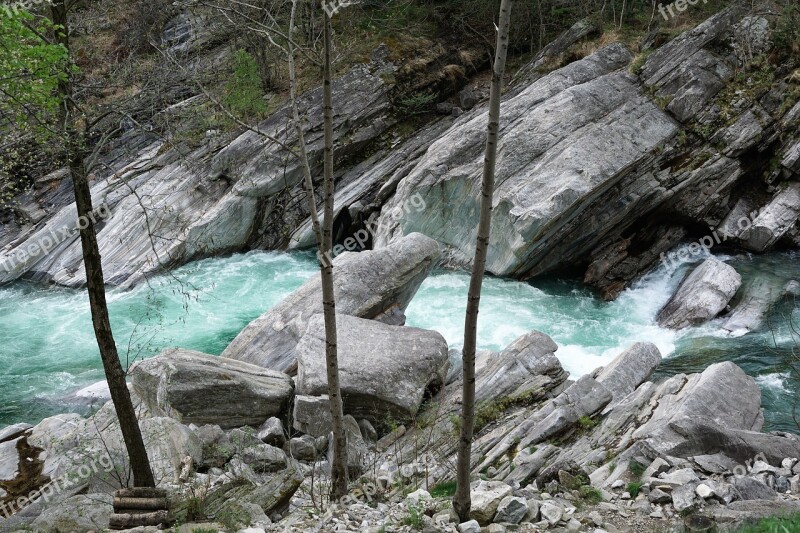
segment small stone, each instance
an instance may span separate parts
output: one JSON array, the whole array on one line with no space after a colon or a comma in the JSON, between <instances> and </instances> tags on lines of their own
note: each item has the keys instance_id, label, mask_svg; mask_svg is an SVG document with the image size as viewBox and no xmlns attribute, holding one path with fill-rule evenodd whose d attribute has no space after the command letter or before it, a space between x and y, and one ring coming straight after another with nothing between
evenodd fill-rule
<instances>
[{"instance_id":1,"label":"small stone","mask_svg":"<svg viewBox=\"0 0 800 533\"><path fill-rule=\"evenodd\" d=\"M664 504L669 503L673 500L670 494L660 489L656 488L651 490L648 496L649 502L657 504Z\"/></svg>"},{"instance_id":2,"label":"small stone","mask_svg":"<svg viewBox=\"0 0 800 533\"><path fill-rule=\"evenodd\" d=\"M525 517L525 522L534 522L538 520L540 508L540 505L538 500L531 498L526 500L528 511Z\"/></svg>"},{"instance_id":3,"label":"small stone","mask_svg":"<svg viewBox=\"0 0 800 533\"><path fill-rule=\"evenodd\" d=\"M567 531L571 532L576 533L581 530L581 522L574 518L572 518L567 522L566 527Z\"/></svg>"},{"instance_id":4,"label":"small stone","mask_svg":"<svg viewBox=\"0 0 800 533\"><path fill-rule=\"evenodd\" d=\"M788 493L791 489L791 485L787 477L783 476L779 476L781 477L776 478L774 487L777 492L782 493Z\"/></svg>"},{"instance_id":5,"label":"small stone","mask_svg":"<svg viewBox=\"0 0 800 533\"><path fill-rule=\"evenodd\" d=\"M477 520L472 520L459 524L457 528L460 533L481 533L481 527Z\"/></svg>"},{"instance_id":6,"label":"small stone","mask_svg":"<svg viewBox=\"0 0 800 533\"><path fill-rule=\"evenodd\" d=\"M784 458L780 466L784 469L792 470L794 466L798 463L798 459L796 458Z\"/></svg>"},{"instance_id":7,"label":"small stone","mask_svg":"<svg viewBox=\"0 0 800 533\"><path fill-rule=\"evenodd\" d=\"M621 500L629 500L631 499L631 495L630 493L626 491L621 494L620 497Z\"/></svg>"},{"instance_id":8,"label":"small stone","mask_svg":"<svg viewBox=\"0 0 800 533\"><path fill-rule=\"evenodd\" d=\"M612 489L619 489L625 486L625 482L622 480L615 480L611 486Z\"/></svg>"},{"instance_id":9,"label":"small stone","mask_svg":"<svg viewBox=\"0 0 800 533\"><path fill-rule=\"evenodd\" d=\"M526 500L520 497L508 496L502 499L498 506L496 514L493 521L502 523L519 524L525 518L529 510Z\"/></svg>"},{"instance_id":10,"label":"small stone","mask_svg":"<svg viewBox=\"0 0 800 533\"><path fill-rule=\"evenodd\" d=\"M362 437L366 442L377 442L377 432L374 427L369 421L365 419L358 420L358 425L361 431Z\"/></svg>"},{"instance_id":11,"label":"small stone","mask_svg":"<svg viewBox=\"0 0 800 533\"><path fill-rule=\"evenodd\" d=\"M302 436L290 439L289 446L291 456L302 461L313 461L316 457L315 438L309 435L302 435Z\"/></svg>"},{"instance_id":12,"label":"small stone","mask_svg":"<svg viewBox=\"0 0 800 533\"><path fill-rule=\"evenodd\" d=\"M540 511L542 518L546 520L552 527L559 523L562 518L564 514L564 510L556 504L549 502L544 502L540 507Z\"/></svg>"},{"instance_id":13,"label":"small stone","mask_svg":"<svg viewBox=\"0 0 800 533\"><path fill-rule=\"evenodd\" d=\"M427 501L432 499L432 498L429 492L421 488L411 493L406 496L406 500L414 504L418 504L423 501Z\"/></svg>"},{"instance_id":14,"label":"small stone","mask_svg":"<svg viewBox=\"0 0 800 533\"><path fill-rule=\"evenodd\" d=\"M588 514L589 521L590 520L595 526L599 527L603 526L604 522L604 521L601 514L597 511L593 511Z\"/></svg>"},{"instance_id":15,"label":"small stone","mask_svg":"<svg viewBox=\"0 0 800 533\"><path fill-rule=\"evenodd\" d=\"M266 444L281 448L286 443L286 434L282 423L280 419L276 417L272 417L267 419L258 430L256 436L259 439Z\"/></svg>"},{"instance_id":16,"label":"small stone","mask_svg":"<svg viewBox=\"0 0 800 533\"><path fill-rule=\"evenodd\" d=\"M707 484L701 484L696 487L695 492L700 498L706 499L712 496L714 492Z\"/></svg>"}]
</instances>

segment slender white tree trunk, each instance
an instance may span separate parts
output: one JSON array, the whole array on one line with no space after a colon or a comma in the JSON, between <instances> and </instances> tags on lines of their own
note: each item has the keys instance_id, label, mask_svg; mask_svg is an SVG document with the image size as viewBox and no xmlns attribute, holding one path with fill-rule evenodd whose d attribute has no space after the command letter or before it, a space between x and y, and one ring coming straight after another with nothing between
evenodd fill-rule
<instances>
[{"instance_id":1,"label":"slender white tree trunk","mask_svg":"<svg viewBox=\"0 0 800 533\"><path fill-rule=\"evenodd\" d=\"M333 127L331 58L332 32L330 16L324 13L324 38L323 92L324 130L324 213L322 227L322 252L321 265L323 305L326 339L326 358L328 389L333 430L330 500L338 500L347 494L348 485L347 462L347 448L343 422L343 404L339 380L337 345L337 333L332 254L332 246L335 186L333 172Z\"/></svg>"},{"instance_id":2,"label":"slender white tree trunk","mask_svg":"<svg viewBox=\"0 0 800 533\"><path fill-rule=\"evenodd\" d=\"M490 97L488 132L484 167L481 190L480 211L475 255L472 268L465 323L464 345L462 354L463 362L462 407L460 438L458 445L457 480L457 488L453 504L461 522L468 521L471 505L470 493L471 447L474 429L475 403L475 358L477 339L477 325L481 292L491 229L491 221L499 129L500 107L503 80L509 40L510 19L513 0L501 0L500 15Z\"/></svg>"}]
</instances>

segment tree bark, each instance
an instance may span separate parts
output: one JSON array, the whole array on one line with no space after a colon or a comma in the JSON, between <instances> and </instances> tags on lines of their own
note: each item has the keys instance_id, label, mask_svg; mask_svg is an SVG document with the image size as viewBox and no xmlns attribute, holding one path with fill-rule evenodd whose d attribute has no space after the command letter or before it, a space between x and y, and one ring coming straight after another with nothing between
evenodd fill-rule
<instances>
[{"instance_id":1,"label":"tree bark","mask_svg":"<svg viewBox=\"0 0 800 533\"><path fill-rule=\"evenodd\" d=\"M322 227L322 244L321 271L326 344L326 360L329 402L332 417L333 437L330 500L338 500L347 494L348 485L346 437L343 424L343 405L340 388L338 365L336 313L332 257L332 241L335 186L333 172L333 127L331 53L332 41L331 17L324 13L324 57L323 74L324 142L324 212Z\"/></svg>"},{"instance_id":2,"label":"tree bark","mask_svg":"<svg viewBox=\"0 0 800 533\"><path fill-rule=\"evenodd\" d=\"M105 374L120 425L121 432L128 454L135 487L155 487L154 479L138 422L112 332L107 304L101 260L94 221L95 216L88 179L84 162L85 154L85 134L79 129L82 116L78 118L72 95L72 85L67 79L60 82L58 89L61 102L61 128L65 136L71 177L73 184L88 292L93 325ZM52 4L51 11L54 25L62 27L56 36L57 42L70 51L68 16L65 0L57 0Z\"/></svg>"},{"instance_id":3,"label":"tree bark","mask_svg":"<svg viewBox=\"0 0 800 533\"><path fill-rule=\"evenodd\" d=\"M499 129L500 103L509 39L510 17L513 0L502 0L500 8L500 18L493 70L489 109L489 119L486 151L481 190L480 211L475 255L472 268L465 321L464 346L462 353L463 366L462 387L462 410L460 436L458 447L457 476L457 488L453 503L454 508L459 517L460 522L468 522L471 505L470 493L471 447L474 430L475 400L475 360L477 333L477 325L481 292L491 229L491 221Z\"/></svg>"}]
</instances>

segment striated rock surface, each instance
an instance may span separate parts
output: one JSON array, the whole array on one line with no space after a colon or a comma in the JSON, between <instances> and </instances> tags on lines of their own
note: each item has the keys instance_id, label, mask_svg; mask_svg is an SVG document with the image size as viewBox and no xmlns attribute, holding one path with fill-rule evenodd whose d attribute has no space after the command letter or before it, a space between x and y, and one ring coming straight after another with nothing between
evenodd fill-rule
<instances>
[{"instance_id":1,"label":"striated rock surface","mask_svg":"<svg viewBox=\"0 0 800 533\"><path fill-rule=\"evenodd\" d=\"M294 385L291 379L283 373L242 362L181 349L171 349L163 352L158 356L138 362L130 370L133 390L139 395L152 412L158 412L187 424L216 424L226 429L248 425L257 427L273 416L286 416L294 391Z\"/></svg>"},{"instance_id":2,"label":"striated rock surface","mask_svg":"<svg viewBox=\"0 0 800 533\"><path fill-rule=\"evenodd\" d=\"M341 315L337 319L339 377L345 413L377 423L385 424L387 420L405 421L415 416L427 390L443 386L448 367L448 349L446 341L439 333L408 327L390 326L374 321ZM308 328L298 344L295 351L298 363L297 392L302 395L322 395L328 392L325 346L324 317L319 313L309 320Z\"/></svg>"},{"instance_id":3,"label":"striated rock surface","mask_svg":"<svg viewBox=\"0 0 800 533\"><path fill-rule=\"evenodd\" d=\"M681 329L689 326L703 323L714 318L723 311L736 293L742 282L741 277L734 268L713 257L708 259L690 273L683 281L676 292L663 308L658 313L657 320L660 325L675 329Z\"/></svg>"},{"instance_id":4,"label":"striated rock surface","mask_svg":"<svg viewBox=\"0 0 800 533\"><path fill-rule=\"evenodd\" d=\"M375 318L394 305L404 311L422 282L439 260L439 247L435 241L421 234L412 234L384 249L357 253L345 253L334 259L334 277L337 313L365 318ZM272 309L248 325L223 352L222 357L240 360L271 369L293 372L296 366L294 351L312 316L322 312L321 284L319 277L315 276Z\"/></svg>"},{"instance_id":5,"label":"striated rock surface","mask_svg":"<svg viewBox=\"0 0 800 533\"><path fill-rule=\"evenodd\" d=\"M498 275L534 275L567 263L588 250L600 230L598 222L589 222L587 202L614 188L633 166L648 159L650 152L676 134L678 126L645 95L631 74L620 71L632 58L625 46L611 45L584 59L571 64L540 79L504 103L497 182L492 233L487 269ZM478 188L483 162L483 144L486 110L480 112L464 116L436 141L398 186L395 196L384 206L388 212L417 193L425 199L426 209L420 212L411 211L384 222L376 239L380 246L407 232L420 231L444 244L454 263L469 264L472 252L477 215ZM582 243L575 243L569 234L582 223Z\"/></svg>"}]
</instances>

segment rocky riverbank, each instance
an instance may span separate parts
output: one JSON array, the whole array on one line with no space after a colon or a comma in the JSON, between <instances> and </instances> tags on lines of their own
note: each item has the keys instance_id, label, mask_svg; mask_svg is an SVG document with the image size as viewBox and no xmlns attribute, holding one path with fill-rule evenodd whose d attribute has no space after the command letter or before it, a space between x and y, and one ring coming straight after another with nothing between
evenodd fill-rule
<instances>
[{"instance_id":1,"label":"rocky riverbank","mask_svg":"<svg viewBox=\"0 0 800 533\"><path fill-rule=\"evenodd\" d=\"M370 304L351 308L352 315L341 315L340 367L352 483L350 495L338 503L326 501L330 421L324 385L320 380L319 318L312 305L320 296L315 280L300 288L281 305L253 323L264 333L292 308L292 343L280 343L283 372L245 361L175 349L136 364L130 371L131 388L158 485L168 490L172 523L232 531L551 531L680 531L684 524L715 524L726 531L755 518L800 512L800 436L762 432L761 392L753 379L732 363L717 363L701 373L651 381L662 359L657 347L647 342L636 343L604 367L573 381L558 361L559 346L541 332L529 332L501 351L480 353L476 382L478 431L474 442L473 522L458 524L450 510L460 406L460 373L450 366L448 346L438 334L397 324L439 248L433 240L415 233L377 252L344 255L336 261L337 274L359 283L340 283L337 290L342 302L358 301L365 287L387 287L371 294ZM78 414L54 416L37 424L8 427L0 433L0 487L5 518L0 524L3 531L100 531L108 526L113 490L128 483L124 449L111 402L86 419ZM686 280L667 309L679 309L686 286L704 285ZM705 279L704 271L728 273L713 261L692 279ZM93 387L92 395L102 399L102 387ZM241 338L231 346L247 346Z\"/></svg>"}]
</instances>

